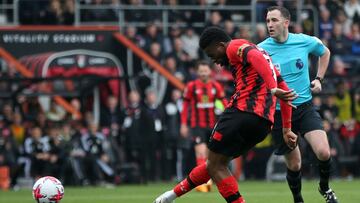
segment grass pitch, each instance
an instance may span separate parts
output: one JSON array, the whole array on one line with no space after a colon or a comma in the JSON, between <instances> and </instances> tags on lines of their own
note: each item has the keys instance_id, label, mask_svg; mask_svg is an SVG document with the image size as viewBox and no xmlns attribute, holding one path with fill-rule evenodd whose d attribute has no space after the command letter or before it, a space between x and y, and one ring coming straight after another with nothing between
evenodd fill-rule
<instances>
[{"instance_id":1,"label":"grass pitch","mask_svg":"<svg viewBox=\"0 0 360 203\"><path fill-rule=\"evenodd\" d=\"M60 203L151 203L158 195L174 186L174 184L156 184L140 185L121 186L113 188L91 187L65 187L65 193L64 198ZM241 193L245 198L248 203L292 203L292 199L286 182L243 181L245 182L239 182L239 188ZM341 203L360 203L360 179L352 181L335 180L330 183L336 193ZM193 191L186 195L176 200L176 203L223 203L225 202L218 193L215 186L211 193L199 193ZM31 190L25 190L15 191L0 192L0 203L36 203L32 198ZM317 181L303 181L303 195L306 203L321 203L325 202L317 191Z\"/></svg>"}]
</instances>

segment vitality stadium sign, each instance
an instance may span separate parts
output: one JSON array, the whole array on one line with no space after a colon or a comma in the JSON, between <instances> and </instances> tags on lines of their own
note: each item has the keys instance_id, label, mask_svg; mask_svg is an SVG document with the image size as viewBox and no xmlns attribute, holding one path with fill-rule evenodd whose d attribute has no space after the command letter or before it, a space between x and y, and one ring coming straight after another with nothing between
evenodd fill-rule
<instances>
[{"instance_id":1,"label":"vitality stadium sign","mask_svg":"<svg viewBox=\"0 0 360 203\"><path fill-rule=\"evenodd\" d=\"M51 26L45 26L25 27L19 26L21 27L4 27L0 28L0 46L9 52L17 58L32 54L48 52L54 52L71 50L80 48L89 50L111 52L113 49L114 42L113 33L119 31L118 27L85 27Z\"/></svg>"}]
</instances>

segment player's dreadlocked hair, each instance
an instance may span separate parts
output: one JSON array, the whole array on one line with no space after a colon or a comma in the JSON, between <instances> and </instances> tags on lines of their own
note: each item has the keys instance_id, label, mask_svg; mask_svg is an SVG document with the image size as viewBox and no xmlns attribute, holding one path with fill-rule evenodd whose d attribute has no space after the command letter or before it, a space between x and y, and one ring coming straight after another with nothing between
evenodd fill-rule
<instances>
[{"instance_id":1,"label":"player's dreadlocked hair","mask_svg":"<svg viewBox=\"0 0 360 203\"><path fill-rule=\"evenodd\" d=\"M200 37L199 44L200 48L203 49L204 49L214 43L224 42L228 42L231 41L231 37L223 30L220 28L215 26L211 26L211 27L206 28L202 33Z\"/></svg>"}]
</instances>

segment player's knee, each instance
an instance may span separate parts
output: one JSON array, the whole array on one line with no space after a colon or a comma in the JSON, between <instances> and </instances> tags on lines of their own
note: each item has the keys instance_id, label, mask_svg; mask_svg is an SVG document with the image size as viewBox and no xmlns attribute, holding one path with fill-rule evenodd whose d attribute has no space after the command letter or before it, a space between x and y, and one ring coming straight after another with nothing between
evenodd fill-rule
<instances>
[{"instance_id":1,"label":"player's knee","mask_svg":"<svg viewBox=\"0 0 360 203\"><path fill-rule=\"evenodd\" d=\"M223 170L227 170L227 166L225 166L219 163L219 162L216 163L209 161L207 163L207 170L210 176L213 177L218 173Z\"/></svg>"},{"instance_id":2,"label":"player's knee","mask_svg":"<svg viewBox=\"0 0 360 203\"><path fill-rule=\"evenodd\" d=\"M330 150L326 148L322 148L319 150L318 151L316 155L319 160L324 161L329 159L330 157Z\"/></svg>"},{"instance_id":3,"label":"player's knee","mask_svg":"<svg viewBox=\"0 0 360 203\"><path fill-rule=\"evenodd\" d=\"M301 160L299 159L294 160L296 159L292 160L292 161L287 163L287 167L292 171L297 171L301 170Z\"/></svg>"}]
</instances>

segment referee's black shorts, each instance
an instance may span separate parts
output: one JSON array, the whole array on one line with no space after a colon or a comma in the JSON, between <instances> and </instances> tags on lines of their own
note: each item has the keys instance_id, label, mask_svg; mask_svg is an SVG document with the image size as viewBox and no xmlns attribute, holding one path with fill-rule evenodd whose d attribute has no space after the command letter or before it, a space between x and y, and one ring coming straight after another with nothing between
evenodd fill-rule
<instances>
[{"instance_id":1,"label":"referee's black shorts","mask_svg":"<svg viewBox=\"0 0 360 203\"><path fill-rule=\"evenodd\" d=\"M220 117L218 122L215 126L208 144L208 149L216 153L222 154L229 157L237 157L243 154L260 142L270 133L272 124L271 122L253 113L241 111L236 108L227 108L224 112Z\"/></svg>"},{"instance_id":2,"label":"referee's black shorts","mask_svg":"<svg viewBox=\"0 0 360 203\"><path fill-rule=\"evenodd\" d=\"M304 136L308 132L315 130L323 130L322 120L319 114L315 109L311 101L309 101L300 105L295 109L293 109L292 116L292 131L297 134ZM280 111L275 111L274 126L272 131L272 135L275 147L276 147L275 152L276 155L283 155L288 153L292 151L286 144L283 139L282 128L282 120Z\"/></svg>"},{"instance_id":3,"label":"referee's black shorts","mask_svg":"<svg viewBox=\"0 0 360 203\"><path fill-rule=\"evenodd\" d=\"M211 135L213 129L211 128L206 127L206 128L199 127L195 127L190 129L190 133L192 137L192 139L195 145L205 143L205 145L208 141Z\"/></svg>"}]
</instances>

